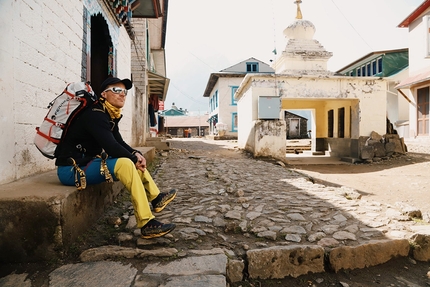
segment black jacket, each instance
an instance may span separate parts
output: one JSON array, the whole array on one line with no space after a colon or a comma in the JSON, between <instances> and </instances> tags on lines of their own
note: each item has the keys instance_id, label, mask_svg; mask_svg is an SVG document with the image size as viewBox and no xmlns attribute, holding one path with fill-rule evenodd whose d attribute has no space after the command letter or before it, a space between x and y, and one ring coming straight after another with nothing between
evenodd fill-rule
<instances>
[{"instance_id":1,"label":"black jacket","mask_svg":"<svg viewBox=\"0 0 430 287\"><path fill-rule=\"evenodd\" d=\"M97 102L92 106L88 108L75 118L65 133L65 137L58 146L55 152L56 160L55 164L58 166L70 165L69 158L71 157L80 165L85 165L104 150L110 157L116 158L125 157L130 159L136 164L137 158L135 154L137 151L132 148L123 140L119 130L118 124L121 119L112 119L102 104Z\"/></svg>"}]
</instances>

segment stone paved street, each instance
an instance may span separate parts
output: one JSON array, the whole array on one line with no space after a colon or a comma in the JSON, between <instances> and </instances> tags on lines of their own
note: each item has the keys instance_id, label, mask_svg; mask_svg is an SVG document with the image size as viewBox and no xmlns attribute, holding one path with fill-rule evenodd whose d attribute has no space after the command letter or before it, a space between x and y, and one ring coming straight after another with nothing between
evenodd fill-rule
<instances>
[{"instance_id":1,"label":"stone paved street","mask_svg":"<svg viewBox=\"0 0 430 287\"><path fill-rule=\"evenodd\" d=\"M158 219L175 222L178 226L172 236L185 240L195 240L201 237L220 237L227 243L235 243L236 252L241 253L248 249L278 245L299 244L317 244L323 246L354 246L371 240L408 238L414 231L416 223L410 220L401 208L361 199L359 194L347 187L330 187L314 183L308 178L273 161L256 160L235 149L235 142L219 143L215 150L212 142L191 139L172 141L172 150L164 160L155 177L161 190L167 190L174 187L180 191L178 197ZM230 148L230 156L225 150Z\"/></svg>"},{"instance_id":2,"label":"stone paved street","mask_svg":"<svg viewBox=\"0 0 430 287\"><path fill-rule=\"evenodd\" d=\"M235 141L214 141L192 138L170 140L170 150L159 154L153 177L163 192L176 187L179 195L156 218L163 222L174 222L178 227L165 237L149 240L139 238L139 230L134 229L135 220L131 208L125 208L122 220L127 223L127 232L117 233L118 245L103 246L84 251L80 257L82 263L62 266L49 274L50 286L94 286L94 274L105 274L102 286L223 286L240 281L247 277L264 279L294 277L309 273L320 273L328 270L357 269L384 263L395 257L408 256L410 245L408 240L417 232L429 234L429 224L413 218L420 215L418 210L405 206L393 206L382 202L368 201L352 188L327 186L315 183L307 176L291 169L280 162L267 159L255 159L245 152L237 149ZM15 275L0 279L0 286L8 286L5 280L15 280L12 286L31 286L16 282L26 279ZM427 251L414 255L426 261L429 255ZM133 260L133 266L118 263L122 259Z\"/></svg>"}]
</instances>

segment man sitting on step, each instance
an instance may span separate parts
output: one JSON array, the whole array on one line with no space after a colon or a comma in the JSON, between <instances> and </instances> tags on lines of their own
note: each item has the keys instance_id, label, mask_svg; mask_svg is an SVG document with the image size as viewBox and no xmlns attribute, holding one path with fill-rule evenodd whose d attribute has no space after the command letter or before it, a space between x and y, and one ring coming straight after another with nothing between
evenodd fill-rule
<instances>
[{"instance_id":1,"label":"man sitting on step","mask_svg":"<svg viewBox=\"0 0 430 287\"><path fill-rule=\"evenodd\" d=\"M110 177L123 183L130 193L138 228L141 228L142 238L153 238L162 236L174 230L175 224L171 223L167 224L156 221L149 205L150 201L154 212L161 212L175 197L177 192L174 188L168 192L161 193L146 168L146 160L142 154L125 143L119 131L118 124L122 116L121 110L125 103L127 93L132 87L132 82L128 79L121 79L109 76L101 85L101 97L93 105L82 112L71 124L65 137L57 148L56 155L57 174L62 184L71 186L76 184L78 178L85 178L87 184L98 184L106 181Z\"/></svg>"}]
</instances>

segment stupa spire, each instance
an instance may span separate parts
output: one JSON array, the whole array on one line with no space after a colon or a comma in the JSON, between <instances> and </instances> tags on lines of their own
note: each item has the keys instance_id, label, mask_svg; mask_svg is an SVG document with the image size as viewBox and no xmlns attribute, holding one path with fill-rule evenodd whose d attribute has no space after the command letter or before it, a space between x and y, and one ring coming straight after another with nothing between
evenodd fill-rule
<instances>
[{"instance_id":1,"label":"stupa spire","mask_svg":"<svg viewBox=\"0 0 430 287\"><path fill-rule=\"evenodd\" d=\"M294 2L297 6L297 12L296 19L302 19L302 15L300 7L300 3L302 3L302 1L301 0L297 0Z\"/></svg>"}]
</instances>

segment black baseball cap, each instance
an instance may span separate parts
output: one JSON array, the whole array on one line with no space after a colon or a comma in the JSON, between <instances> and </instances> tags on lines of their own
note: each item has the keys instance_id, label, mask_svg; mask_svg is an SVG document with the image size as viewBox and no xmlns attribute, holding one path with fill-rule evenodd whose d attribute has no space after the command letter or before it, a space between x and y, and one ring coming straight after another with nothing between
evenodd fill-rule
<instances>
[{"instance_id":1,"label":"black baseball cap","mask_svg":"<svg viewBox=\"0 0 430 287\"><path fill-rule=\"evenodd\" d=\"M118 78L114 77L108 77L101 85L101 91L106 91L104 90L108 87L107 86L122 82L127 90L131 89L133 84L132 84L131 80L126 78L127 79L122 79L122 80Z\"/></svg>"}]
</instances>

